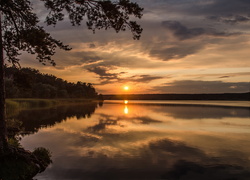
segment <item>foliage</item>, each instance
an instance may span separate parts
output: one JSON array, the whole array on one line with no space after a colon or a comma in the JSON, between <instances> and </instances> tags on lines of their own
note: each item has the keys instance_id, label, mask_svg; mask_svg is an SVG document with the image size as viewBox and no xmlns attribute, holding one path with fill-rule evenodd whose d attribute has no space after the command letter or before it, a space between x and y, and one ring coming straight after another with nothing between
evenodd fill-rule
<instances>
[{"instance_id":1,"label":"foliage","mask_svg":"<svg viewBox=\"0 0 250 180\"><path fill-rule=\"evenodd\" d=\"M30 0L1 0L0 3L0 151L7 148L5 116L5 95L4 72L4 59L3 54L5 53L6 59L15 66L19 64L18 56L24 51L36 55L36 59L43 64L50 63L56 65L52 57L55 53L57 48L65 50L71 50L68 46L63 44L61 41L55 39L41 26L38 17L34 12ZM118 32L130 29L133 35L134 39L139 39L142 29L136 22L130 20L131 15L137 18L142 18L142 9L138 5L127 0L120 0L116 2L109 0L42 0L49 13L45 21L49 25L54 24L64 19L64 13L68 13L72 25L80 25L83 17L87 17L87 26L94 31L97 29L106 29L113 28ZM14 71L19 75L7 76L7 87L6 91L10 93L6 97L34 97L51 98L63 96L74 97L80 97L91 98L97 95L92 85L79 82L76 84L72 83L68 83L51 75L42 75L39 73L33 76L36 72L31 73L32 69L26 69L28 73L24 70ZM37 81L39 78L47 81ZM55 83L58 85L51 84L51 82Z\"/></svg>"},{"instance_id":2,"label":"foliage","mask_svg":"<svg viewBox=\"0 0 250 180\"><path fill-rule=\"evenodd\" d=\"M8 119L7 123L8 135L8 147L4 151L0 151L0 180L31 180L36 174L44 171L48 166L48 165L52 163L51 157L51 153L48 149L41 147L37 148L32 152L23 149L20 143L20 134L22 131L22 122L16 119Z\"/></svg>"},{"instance_id":3,"label":"foliage","mask_svg":"<svg viewBox=\"0 0 250 180\"><path fill-rule=\"evenodd\" d=\"M36 148L32 153L23 149L23 148L20 147L16 148L18 147L9 146L9 151L4 153L0 153L0 179L5 180L31 180L36 174L44 171L48 165L52 163L51 159L51 155L50 151L44 148Z\"/></svg>"},{"instance_id":4,"label":"foliage","mask_svg":"<svg viewBox=\"0 0 250 180\"><path fill-rule=\"evenodd\" d=\"M6 97L9 98L98 98L97 93L95 89L91 83L86 83L80 82L74 83L70 83L66 81L49 74L41 74L38 70L27 68L18 69L14 67L5 67L6 77L5 86L6 84Z\"/></svg>"},{"instance_id":5,"label":"foliage","mask_svg":"<svg viewBox=\"0 0 250 180\"><path fill-rule=\"evenodd\" d=\"M37 171L37 167L32 164L27 163L26 161L19 157L8 155L10 156L5 156L1 157L0 164L0 178L4 180L31 180L31 178L35 175L38 170Z\"/></svg>"},{"instance_id":6,"label":"foliage","mask_svg":"<svg viewBox=\"0 0 250 180\"><path fill-rule=\"evenodd\" d=\"M129 29L132 33L134 39L139 39L142 32L142 28L134 21L129 21L131 14L137 18L141 18L143 9L139 7L137 3L130 2L129 0L120 0L116 2L108 0L103 1L91 0L78 0L74 1L56 0L41 0L45 2L45 6L51 11L47 17L46 21L48 25L55 24L59 21L63 20L65 10L69 14L69 18L73 26L74 25L80 25L81 21L82 21L84 16L87 16L88 21L86 23L89 29L93 30L95 32L96 29L106 29L113 28L116 32L123 31Z\"/></svg>"},{"instance_id":7,"label":"foliage","mask_svg":"<svg viewBox=\"0 0 250 180\"><path fill-rule=\"evenodd\" d=\"M43 165L44 164L47 166L52 163L51 156L52 156L51 152L47 149L42 147L37 147L39 148L35 148L33 152L33 156L34 155L39 159L43 161Z\"/></svg>"},{"instance_id":8,"label":"foliage","mask_svg":"<svg viewBox=\"0 0 250 180\"><path fill-rule=\"evenodd\" d=\"M3 48L6 54L8 61L14 64L18 64L19 59L17 57L21 53L18 51L26 51L32 54L37 54L37 58L39 62L44 63L48 62L55 66L55 62L51 58L55 53L56 47L66 50L70 50L69 46L64 46L62 42L51 37L51 35L44 30L44 28L38 25L39 21L31 6L30 0L2 0L1 3L0 10L3 16L2 21L3 43Z\"/></svg>"},{"instance_id":9,"label":"foliage","mask_svg":"<svg viewBox=\"0 0 250 180\"><path fill-rule=\"evenodd\" d=\"M19 63L18 55L20 55L20 51L25 51L32 54L36 54L38 61L44 64L48 62L55 66L55 63L52 57L55 53L57 47L64 50L71 50L68 46L63 44L62 42L53 38L43 27L39 25L39 20L37 16L34 12L30 0L1 0L0 5L2 32L3 39L1 47L5 50L7 60L15 65ZM94 31L97 29L106 29L113 28L117 32L128 29L132 32L134 39L139 39L140 35L142 32L142 28L134 21L129 20L131 15L137 18L141 18L143 9L138 6L139 5L128 0L120 0L116 2L108 0L103 1L101 0L42 0L49 13L45 21L49 25L54 25L59 21L64 20L64 14L67 13L72 25L80 25L84 18L86 16L88 28Z\"/></svg>"}]
</instances>

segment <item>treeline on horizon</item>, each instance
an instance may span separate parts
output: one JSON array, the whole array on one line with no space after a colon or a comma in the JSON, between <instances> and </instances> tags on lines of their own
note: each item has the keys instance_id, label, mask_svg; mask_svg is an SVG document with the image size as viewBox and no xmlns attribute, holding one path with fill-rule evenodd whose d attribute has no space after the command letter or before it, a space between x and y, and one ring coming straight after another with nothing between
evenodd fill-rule
<instances>
[{"instance_id":1,"label":"treeline on horizon","mask_svg":"<svg viewBox=\"0 0 250 180\"><path fill-rule=\"evenodd\" d=\"M21 68L9 67L5 66L5 82L6 98L87 98L85 99L94 98L94 99L98 98L100 99L102 95L98 95L98 94L92 84L83 82L72 83L57 77L53 75L40 73L38 70L30 68Z\"/></svg>"},{"instance_id":2,"label":"treeline on horizon","mask_svg":"<svg viewBox=\"0 0 250 180\"><path fill-rule=\"evenodd\" d=\"M230 93L210 94L125 94L107 95L103 95L104 100L237 100L250 101L250 92L245 92L247 93Z\"/></svg>"}]
</instances>

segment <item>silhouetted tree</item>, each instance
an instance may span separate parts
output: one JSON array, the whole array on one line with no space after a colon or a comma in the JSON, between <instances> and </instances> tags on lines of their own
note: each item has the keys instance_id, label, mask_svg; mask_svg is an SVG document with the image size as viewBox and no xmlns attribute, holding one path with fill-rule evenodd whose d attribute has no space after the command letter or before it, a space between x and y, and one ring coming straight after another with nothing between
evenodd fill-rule
<instances>
[{"instance_id":1,"label":"silhouetted tree","mask_svg":"<svg viewBox=\"0 0 250 180\"><path fill-rule=\"evenodd\" d=\"M68 46L63 44L61 41L55 39L38 24L39 22L37 15L33 11L31 4L29 0L1 0L0 3L0 51L0 120L0 148L3 147L6 141L5 114L5 102L4 79L4 63L3 50L6 55L6 59L14 65L19 65L18 55L20 55L20 51L27 51L28 53L35 54L38 61L44 64L48 62L55 66L55 63L52 57L55 53L56 47L65 50L71 50ZM87 24L88 28L94 31L97 29L106 29L113 28L116 32L123 31L127 29L131 30L134 39L139 39L142 29L135 21L130 21L130 15L134 16L137 18L141 18L143 9L138 6L139 5L128 0L120 0L116 2L108 0L103 1L101 0L42 0L49 13L45 21L49 25L54 25L59 21L64 20L64 13L67 13L72 25L79 25L85 16L87 19Z\"/></svg>"}]
</instances>

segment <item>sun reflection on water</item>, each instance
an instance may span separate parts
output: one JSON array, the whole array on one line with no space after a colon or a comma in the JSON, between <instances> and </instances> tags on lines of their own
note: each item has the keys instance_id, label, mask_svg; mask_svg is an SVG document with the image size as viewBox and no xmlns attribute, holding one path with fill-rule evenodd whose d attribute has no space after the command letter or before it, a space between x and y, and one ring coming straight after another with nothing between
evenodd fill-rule
<instances>
[{"instance_id":1,"label":"sun reflection on water","mask_svg":"<svg viewBox=\"0 0 250 180\"><path fill-rule=\"evenodd\" d=\"M124 100L125 107L124 108L124 114L128 114L129 112L128 105L127 107L128 101L129 100Z\"/></svg>"},{"instance_id":2,"label":"sun reflection on water","mask_svg":"<svg viewBox=\"0 0 250 180\"><path fill-rule=\"evenodd\" d=\"M129 112L129 110L127 106L125 104L124 110L124 114L128 114Z\"/></svg>"},{"instance_id":3,"label":"sun reflection on water","mask_svg":"<svg viewBox=\"0 0 250 180\"><path fill-rule=\"evenodd\" d=\"M249 117L249 109L243 108L233 108L196 106L166 105L155 104L151 105L147 105L133 104L133 101L124 100L119 102L119 104L105 104L101 108L97 108L95 113L92 108L88 117L85 113L81 114L82 109L90 109L85 106L78 112L76 108L68 107L67 112L72 112L66 115L65 111L60 111L65 117L60 120L54 118L55 111L48 111L48 113L44 113L49 121L47 129L42 128L35 134L22 138L22 145L30 150L36 147L38 142L52 151L54 155L55 162L49 171L35 179L41 180L53 175L56 179L67 180L60 175L66 170L73 173L68 175L71 180L76 176L87 178L89 174L102 174L108 168L113 171L107 171L108 175L117 178L127 175L126 179L135 179L134 176L140 177L136 179L159 179L159 174L166 179L173 179L173 174L177 174L187 169L188 173L178 179L197 179L196 177L210 178L211 173L211 179L230 179L231 176L236 179L245 179L246 173L250 172L249 168L250 164L249 160L250 154L249 130L250 126ZM36 117L41 115L41 111L38 112ZM56 121L53 126L51 124L52 120ZM34 113L26 117L34 117ZM37 130L38 124L33 129Z\"/></svg>"}]
</instances>

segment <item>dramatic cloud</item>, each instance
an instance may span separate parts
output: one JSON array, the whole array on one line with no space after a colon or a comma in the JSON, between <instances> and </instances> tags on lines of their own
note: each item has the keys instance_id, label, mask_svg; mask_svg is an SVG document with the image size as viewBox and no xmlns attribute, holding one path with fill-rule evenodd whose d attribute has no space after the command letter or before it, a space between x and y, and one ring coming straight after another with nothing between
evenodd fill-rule
<instances>
[{"instance_id":1,"label":"dramatic cloud","mask_svg":"<svg viewBox=\"0 0 250 180\"><path fill-rule=\"evenodd\" d=\"M32 1L35 10L41 19L41 23L54 37L71 46L72 50L68 52L58 50L54 58L57 65L55 68L41 65L34 60L35 56L29 56L24 52L22 56L21 65L37 68L42 72L52 74L64 79L75 82L80 81L94 83L99 93L119 93L119 87L124 83L129 83L133 90L129 93L151 93L156 92L160 93L175 92L182 93L186 92L191 93L198 92L234 92L249 91L245 83L249 82L250 76L248 72L250 72L249 60L250 38L250 13L249 9L250 5L250 1L246 0L142 0L135 0L140 6L144 8L144 14L142 19L137 22L142 25L144 30L140 41L133 41L130 31L116 33L112 30L107 31L103 30L98 31L94 34L86 28L84 21L80 27L72 27L67 17L55 27L47 26L43 24L44 19L48 13L42 2ZM187 79L191 82L200 82L201 86L195 83L191 83L188 91L176 82L184 83ZM161 86L166 82L173 83ZM197 88L191 88L192 85Z\"/></svg>"},{"instance_id":2,"label":"dramatic cloud","mask_svg":"<svg viewBox=\"0 0 250 180\"><path fill-rule=\"evenodd\" d=\"M116 81L119 79L119 75L123 74L126 72L114 73L110 73L109 71L115 68L109 67L99 66L97 67L92 67L88 68L88 71L95 73L95 74L99 75L100 79L102 80L102 84L108 83L109 82L113 80L117 80Z\"/></svg>"},{"instance_id":3,"label":"dramatic cloud","mask_svg":"<svg viewBox=\"0 0 250 180\"><path fill-rule=\"evenodd\" d=\"M181 11L189 14L202 15L206 16L207 15L229 15L231 14L236 15L240 15L244 14L248 15L249 14L249 10L250 2L247 0L236 0L238 1L232 0L216 0L210 1L202 0L204 1L194 0L187 0L185 5L184 1L179 1L175 3L172 0L172 3L177 4L178 4L183 8L179 8ZM189 6L188 4L189 2Z\"/></svg>"},{"instance_id":4,"label":"dramatic cloud","mask_svg":"<svg viewBox=\"0 0 250 180\"><path fill-rule=\"evenodd\" d=\"M164 77L155 76L145 75L139 75L137 76L133 76L129 78L130 80L130 81L134 82L147 83L154 80L161 79Z\"/></svg>"},{"instance_id":5,"label":"dramatic cloud","mask_svg":"<svg viewBox=\"0 0 250 180\"><path fill-rule=\"evenodd\" d=\"M126 72L112 73L110 71L118 69L115 67L97 66L93 67L91 67L87 68L89 72L92 72L96 74L100 77L102 85L117 82L132 82L143 83L147 83L154 80L161 79L163 78L158 76L142 75L136 75L129 77L122 77L122 75L127 74Z\"/></svg>"},{"instance_id":6,"label":"dramatic cloud","mask_svg":"<svg viewBox=\"0 0 250 180\"><path fill-rule=\"evenodd\" d=\"M250 16L233 15L232 15L227 15L229 16L208 16L207 18L211 20L214 20L220 22L232 24L239 23L245 23L250 21Z\"/></svg>"},{"instance_id":7,"label":"dramatic cloud","mask_svg":"<svg viewBox=\"0 0 250 180\"><path fill-rule=\"evenodd\" d=\"M162 26L172 31L175 36L181 40L189 39L192 38L203 35L221 36L228 36L236 34L234 33L219 32L214 29L210 28L211 29L199 28L188 28L180 23L181 22L173 21L163 21L162 24Z\"/></svg>"},{"instance_id":8,"label":"dramatic cloud","mask_svg":"<svg viewBox=\"0 0 250 180\"><path fill-rule=\"evenodd\" d=\"M158 49L153 49L150 51L150 55L153 57L158 57L159 59L164 61L176 59L180 59L185 57L189 55L195 54L198 51L202 49L204 45L202 45L199 43L195 44L197 43L192 44L186 43L181 43L181 44L173 46L174 47L165 47L167 48L161 47L156 48Z\"/></svg>"},{"instance_id":9,"label":"dramatic cloud","mask_svg":"<svg viewBox=\"0 0 250 180\"><path fill-rule=\"evenodd\" d=\"M163 86L154 87L166 93L214 93L225 93L223 92L238 93L247 92L249 91L250 83L248 82L239 82L235 83L218 81L194 81L187 80L183 81L176 81L171 83L167 83Z\"/></svg>"}]
</instances>

